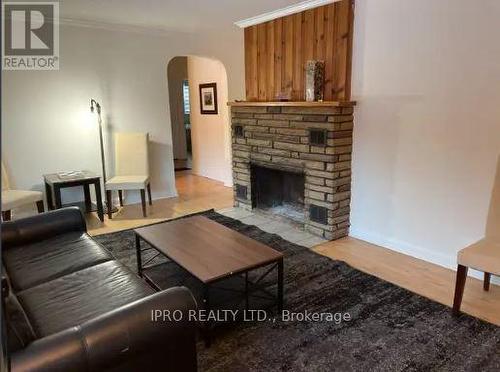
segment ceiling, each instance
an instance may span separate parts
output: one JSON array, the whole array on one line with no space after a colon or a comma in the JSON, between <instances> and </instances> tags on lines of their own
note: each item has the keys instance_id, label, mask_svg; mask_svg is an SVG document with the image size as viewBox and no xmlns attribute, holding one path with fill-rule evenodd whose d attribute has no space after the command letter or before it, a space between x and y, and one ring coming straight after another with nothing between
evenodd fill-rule
<instances>
[{"instance_id":1,"label":"ceiling","mask_svg":"<svg viewBox=\"0 0 500 372\"><path fill-rule=\"evenodd\" d=\"M141 27L176 32L200 32L208 30L232 27L234 22L301 2L303 0L65 0L60 2L60 17L66 21L87 22L89 23Z\"/></svg>"}]
</instances>

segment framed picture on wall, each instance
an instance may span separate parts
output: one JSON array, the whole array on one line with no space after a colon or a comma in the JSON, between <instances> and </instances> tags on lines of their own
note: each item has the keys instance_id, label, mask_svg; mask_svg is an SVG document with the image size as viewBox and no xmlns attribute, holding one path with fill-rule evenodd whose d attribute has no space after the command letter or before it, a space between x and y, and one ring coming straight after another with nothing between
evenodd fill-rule
<instances>
[{"instance_id":1,"label":"framed picture on wall","mask_svg":"<svg viewBox=\"0 0 500 372\"><path fill-rule=\"evenodd\" d=\"M200 104L200 108L201 114L218 114L217 97L217 90L216 83L207 83L205 84L200 84L199 86Z\"/></svg>"}]
</instances>

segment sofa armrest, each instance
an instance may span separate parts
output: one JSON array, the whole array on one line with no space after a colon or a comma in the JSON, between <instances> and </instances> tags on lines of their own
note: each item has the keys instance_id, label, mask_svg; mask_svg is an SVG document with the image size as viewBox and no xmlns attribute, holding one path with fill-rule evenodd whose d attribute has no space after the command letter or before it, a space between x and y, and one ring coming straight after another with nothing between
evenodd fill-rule
<instances>
[{"instance_id":1,"label":"sofa armrest","mask_svg":"<svg viewBox=\"0 0 500 372\"><path fill-rule=\"evenodd\" d=\"M4 249L46 239L57 235L69 232L78 232L76 231L86 232L86 222L80 210L76 207L68 207L20 219L2 223L2 230L1 234L2 248Z\"/></svg>"},{"instance_id":2,"label":"sofa armrest","mask_svg":"<svg viewBox=\"0 0 500 372\"><path fill-rule=\"evenodd\" d=\"M89 321L81 325L35 341L27 347L11 356L11 371L92 371L123 370L127 371L148 370L197 371L196 346L196 322L189 320L189 311L196 310L197 305L190 291L183 287L175 287L155 294L119 308ZM176 312L177 315L182 314L182 319L178 321L153 321L152 310Z\"/></svg>"}]
</instances>

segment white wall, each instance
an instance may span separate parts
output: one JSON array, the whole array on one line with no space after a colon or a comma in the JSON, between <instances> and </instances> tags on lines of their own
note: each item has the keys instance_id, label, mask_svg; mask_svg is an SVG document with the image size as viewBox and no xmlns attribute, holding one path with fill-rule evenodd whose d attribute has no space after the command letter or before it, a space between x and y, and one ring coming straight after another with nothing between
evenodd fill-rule
<instances>
[{"instance_id":1,"label":"white wall","mask_svg":"<svg viewBox=\"0 0 500 372\"><path fill-rule=\"evenodd\" d=\"M225 68L221 62L211 59L193 56L188 56L188 75L190 91L190 100L191 110L190 115L193 162L192 173L202 176L221 181L228 185L232 185L231 157L229 112L227 104L227 77ZM200 105L199 84L210 83L217 83L218 114L200 114Z\"/></svg>"},{"instance_id":2,"label":"white wall","mask_svg":"<svg viewBox=\"0 0 500 372\"><path fill-rule=\"evenodd\" d=\"M10 170L12 182L19 188L42 190L42 174L73 169L87 169L100 173L99 143L96 125L85 125L91 97L100 101L103 107L107 138L111 138L110 133L114 131L149 131L151 142L151 165L153 198L166 197L176 195L173 167L170 118L168 106L167 62L177 55L202 55L216 58L224 64L231 78L228 82L230 99L243 99L244 90L243 31L233 26L204 33L202 37L195 33L162 33L133 28L128 30L123 27L118 31L112 29L61 25L60 35L61 71L2 71L2 154ZM108 155L108 174L113 175L112 144L107 141ZM81 199L81 193L63 193L63 201ZM138 194L128 194L128 202L138 201ZM223 108L226 103L222 98L218 105Z\"/></svg>"},{"instance_id":3,"label":"white wall","mask_svg":"<svg viewBox=\"0 0 500 372\"><path fill-rule=\"evenodd\" d=\"M355 114L351 235L384 246L449 267L456 267L456 251L484 236L486 221L500 145L500 2L493 0L474 1L466 0L426 0L412 1L390 0L356 0L353 66L353 97L358 103Z\"/></svg>"}]
</instances>

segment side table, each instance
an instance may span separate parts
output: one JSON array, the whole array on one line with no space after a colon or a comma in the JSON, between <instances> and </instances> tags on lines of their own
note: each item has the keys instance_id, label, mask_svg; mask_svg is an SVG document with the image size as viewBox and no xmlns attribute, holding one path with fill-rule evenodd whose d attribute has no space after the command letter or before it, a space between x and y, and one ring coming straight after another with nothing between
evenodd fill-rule
<instances>
[{"instance_id":1,"label":"side table","mask_svg":"<svg viewBox=\"0 0 500 372\"><path fill-rule=\"evenodd\" d=\"M94 185L96 197L97 211L99 219L104 223L104 213L101 190L100 176L90 171L78 171L80 172L68 173L67 175L59 173L43 175L44 179L47 202L49 210L58 209L62 207L61 194L61 189L76 186L83 186L85 205L86 212L90 212L92 210L92 206L90 194L90 185Z\"/></svg>"}]
</instances>

